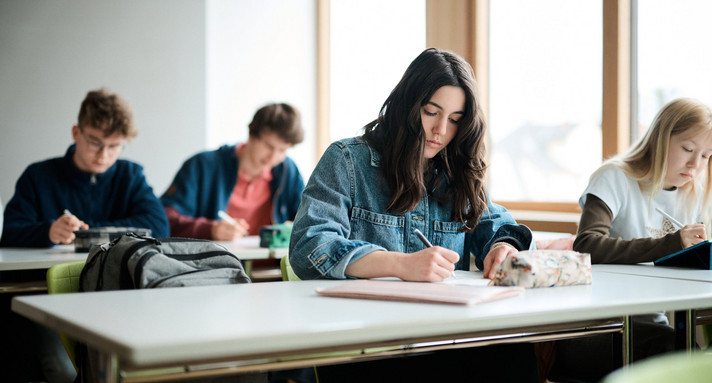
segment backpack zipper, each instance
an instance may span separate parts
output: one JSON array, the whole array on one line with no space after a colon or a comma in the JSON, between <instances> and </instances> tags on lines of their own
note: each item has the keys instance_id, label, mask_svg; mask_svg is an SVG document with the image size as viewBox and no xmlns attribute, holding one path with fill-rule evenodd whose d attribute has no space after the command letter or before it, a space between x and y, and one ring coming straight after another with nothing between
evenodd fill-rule
<instances>
[{"instance_id":1,"label":"backpack zipper","mask_svg":"<svg viewBox=\"0 0 712 383\"><path fill-rule=\"evenodd\" d=\"M129 285L131 282L130 275L128 272L128 260L132 254L133 254L141 248L147 246L152 245L161 246L161 241L151 237L144 237L131 232L125 235L131 237L145 241L136 243L127 249L123 256L122 256L119 275L119 283L120 289L127 289L136 288L134 283L134 286Z\"/></svg>"},{"instance_id":2,"label":"backpack zipper","mask_svg":"<svg viewBox=\"0 0 712 383\"><path fill-rule=\"evenodd\" d=\"M102 244L101 249L89 262L85 264L80 275L80 287L79 291L84 291L82 282L86 277L86 270L88 270L88 266L94 265L98 258L99 262L99 271L95 288L95 291L100 291L103 287L103 277L106 259L106 255L111 248L119 241L120 237L111 241L105 249Z\"/></svg>"}]
</instances>

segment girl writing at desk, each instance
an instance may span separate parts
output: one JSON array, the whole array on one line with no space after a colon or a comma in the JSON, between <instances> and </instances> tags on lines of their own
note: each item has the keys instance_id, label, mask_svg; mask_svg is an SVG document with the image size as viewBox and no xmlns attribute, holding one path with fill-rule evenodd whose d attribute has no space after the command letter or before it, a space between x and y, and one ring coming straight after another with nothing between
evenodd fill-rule
<instances>
[{"instance_id":1,"label":"girl writing at desk","mask_svg":"<svg viewBox=\"0 0 712 383\"><path fill-rule=\"evenodd\" d=\"M471 252L478 267L489 277L508 254L529 248L532 240L531 232L526 226L518 225L505 209L489 201L484 185L486 167L484 142L486 125L477 94L474 76L470 65L454 53L428 48L412 62L383 105L377 119L365 126L363 136L334 142L321 157L303 193L302 201L295 220L290 245L290 261L297 275L303 279L396 277L409 281L443 281L456 269L468 270ZM372 369L350 365L334 366L335 379L383 379L387 377L420 380L435 373L442 380L471 379L482 374L483 381L538 381L536 358L530 344L523 344L458 350L430 355L377 362L387 364L382 368ZM413 232L419 229L433 246L428 248ZM474 372L463 367L472 363L483 363ZM518 368L496 368L517 363ZM363 375L375 370L374 376ZM321 382L324 370L319 368Z\"/></svg>"},{"instance_id":2,"label":"girl writing at desk","mask_svg":"<svg viewBox=\"0 0 712 383\"><path fill-rule=\"evenodd\" d=\"M709 159L712 154L712 112L710 108L692 99L677 99L664 106L655 118L646 134L626 153L608 161L592 175L588 186L579 201L582 208L582 214L574 249L591 254L593 263L620 263L631 264L652 261L696 244L707 239L705 225L697 223L704 221L703 213L709 211L712 187L712 179L710 175ZM676 225L682 221L682 228Z\"/></svg>"},{"instance_id":3,"label":"girl writing at desk","mask_svg":"<svg viewBox=\"0 0 712 383\"><path fill-rule=\"evenodd\" d=\"M712 109L696 100L683 98L670 102L659 111L646 134L625 153L607 161L591 176L589 184L579 201L582 211L578 232L572 248L577 251L591 254L592 263L613 263L632 264L653 261L708 239L705 225L697 222L706 222L712 195L712 180L709 159L712 154ZM620 365L620 349L610 335L587 339L558 342L557 366L577 366L570 371L564 367L563 375L574 375L581 381L597 381L605 374ZM664 314L633 316L634 358L638 359L671 350L673 346L673 332Z\"/></svg>"}]
</instances>

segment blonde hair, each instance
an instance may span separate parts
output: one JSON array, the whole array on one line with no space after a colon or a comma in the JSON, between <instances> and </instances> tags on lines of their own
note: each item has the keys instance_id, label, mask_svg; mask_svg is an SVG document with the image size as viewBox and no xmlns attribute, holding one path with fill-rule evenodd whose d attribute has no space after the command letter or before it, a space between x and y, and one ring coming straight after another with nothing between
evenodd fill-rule
<instances>
[{"instance_id":1,"label":"blonde hair","mask_svg":"<svg viewBox=\"0 0 712 383\"><path fill-rule=\"evenodd\" d=\"M644 136L626 152L605 162L614 164L620 168L630 177L637 180L642 190L649 191L651 199L663 189L667 168L670 139L674 135L689 133L696 135L712 131L712 110L704 104L694 99L686 98L678 98L665 105L658 113ZM698 200L702 197L701 211L704 217L709 216L710 201L712 197L712 167L708 165L706 174L684 185L680 189L685 207L691 210L696 206Z\"/></svg>"}]
</instances>

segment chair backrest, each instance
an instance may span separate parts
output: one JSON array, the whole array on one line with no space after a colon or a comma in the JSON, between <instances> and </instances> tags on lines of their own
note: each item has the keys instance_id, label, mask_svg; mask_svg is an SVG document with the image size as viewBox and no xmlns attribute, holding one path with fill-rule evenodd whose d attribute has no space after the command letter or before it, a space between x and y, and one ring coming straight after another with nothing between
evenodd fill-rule
<instances>
[{"instance_id":1,"label":"chair backrest","mask_svg":"<svg viewBox=\"0 0 712 383\"><path fill-rule=\"evenodd\" d=\"M86 261L75 261L51 266L48 270L47 275L47 286L49 294L73 293L78 292L80 275ZM73 364L77 368L75 351L76 341L68 337L64 333L59 333L60 338Z\"/></svg>"},{"instance_id":2,"label":"chair backrest","mask_svg":"<svg viewBox=\"0 0 712 383\"><path fill-rule=\"evenodd\" d=\"M712 375L712 356L703 352L695 352L691 354L684 352L673 353L651 358L637 362L629 366L628 369L620 369L607 376L602 383L651 383L674 382L696 383L709 382Z\"/></svg>"},{"instance_id":3,"label":"chair backrest","mask_svg":"<svg viewBox=\"0 0 712 383\"><path fill-rule=\"evenodd\" d=\"M296 274L293 270L289 261L289 256L287 255L282 257L280 261L280 267L283 281L297 281L301 280Z\"/></svg>"}]
</instances>

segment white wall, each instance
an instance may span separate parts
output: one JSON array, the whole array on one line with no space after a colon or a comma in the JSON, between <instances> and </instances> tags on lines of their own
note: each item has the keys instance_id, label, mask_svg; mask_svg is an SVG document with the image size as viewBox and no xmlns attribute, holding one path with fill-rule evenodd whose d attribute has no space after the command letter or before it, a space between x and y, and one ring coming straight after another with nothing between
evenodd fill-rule
<instances>
[{"instance_id":1,"label":"white wall","mask_svg":"<svg viewBox=\"0 0 712 383\"><path fill-rule=\"evenodd\" d=\"M5 206L14 192L15 181L28 164L63 154L71 141L70 127L75 123L80 104L88 90L104 86L126 98L132 106L139 135L121 155L143 165L149 182L158 196L164 192L182 162L195 152L246 138L246 126L258 106L269 101L292 102L303 111L308 143L290 153L307 172L313 167L313 152L315 109L315 42L313 1L185 0L1 0L0 5L0 165L0 196Z\"/></svg>"},{"instance_id":2,"label":"white wall","mask_svg":"<svg viewBox=\"0 0 712 383\"><path fill-rule=\"evenodd\" d=\"M122 95L132 105L139 136L122 152L122 157L134 160L144 165L147 177L157 194L162 193L184 154L200 149L205 143L205 27L204 4L188 0L62 1L3 0L0 4L0 160L1 198L7 202L13 193L16 180L29 163L63 154L71 141L70 128L75 123L80 104L88 90L103 86Z\"/></svg>"}]
</instances>

